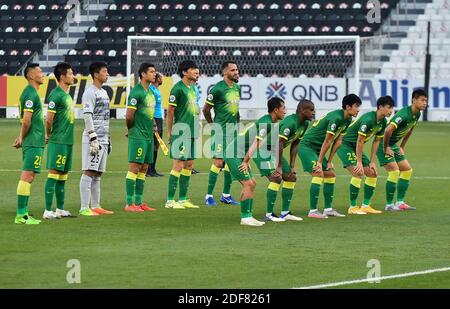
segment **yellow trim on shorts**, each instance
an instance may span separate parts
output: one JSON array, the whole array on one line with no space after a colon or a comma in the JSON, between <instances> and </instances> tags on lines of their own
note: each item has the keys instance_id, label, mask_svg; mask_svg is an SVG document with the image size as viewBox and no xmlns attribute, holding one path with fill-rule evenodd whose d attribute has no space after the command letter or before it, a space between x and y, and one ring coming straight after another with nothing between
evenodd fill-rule
<instances>
[{"instance_id":1,"label":"yellow trim on shorts","mask_svg":"<svg viewBox=\"0 0 450 309\"><path fill-rule=\"evenodd\" d=\"M137 179L145 181L146 177L146 174L144 173L138 173L137 176L136 180Z\"/></svg>"},{"instance_id":2,"label":"yellow trim on shorts","mask_svg":"<svg viewBox=\"0 0 450 309\"><path fill-rule=\"evenodd\" d=\"M66 181L68 178L68 174L62 174L64 175L59 175L59 181Z\"/></svg>"}]
</instances>

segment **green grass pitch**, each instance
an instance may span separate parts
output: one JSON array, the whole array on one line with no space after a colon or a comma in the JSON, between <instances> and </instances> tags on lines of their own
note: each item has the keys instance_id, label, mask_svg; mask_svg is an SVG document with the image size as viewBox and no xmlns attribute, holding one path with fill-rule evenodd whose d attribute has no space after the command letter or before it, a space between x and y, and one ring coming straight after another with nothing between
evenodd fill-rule
<instances>
[{"instance_id":1,"label":"green grass pitch","mask_svg":"<svg viewBox=\"0 0 450 309\"><path fill-rule=\"evenodd\" d=\"M0 215L0 288L292 288L366 278L369 269L366 265L369 259L378 259L381 264L381 276L385 276L450 266L449 250L450 150L450 123L420 123L405 150L414 170L414 175L407 197L408 202L417 207L417 211L337 218L322 220L305 218L303 222L291 222L267 224L260 228L243 227L239 225L239 207L222 205L212 208L169 210L164 207L170 161L160 153L158 168L166 177L147 179L143 201L159 209L155 212L127 213L121 211L124 205L127 144L124 120L112 120L111 125L113 151L108 162L107 171L102 178L102 206L115 211L114 216L82 217L44 222L37 226L20 226L12 224L16 209L16 189L21 163L21 152L10 146L19 132L19 120L0 120L0 175L1 200ZM344 288L450 288L450 271L383 281L379 284L365 283L341 286ZM82 122L76 121L74 165L66 186L66 209L77 214L79 207L80 153ZM195 168L203 173L192 176L190 184L190 199L197 204L202 204L207 186L207 174L211 161L207 159L195 160ZM295 191L292 208L293 213L305 217L308 207L308 193L310 178L303 173L297 160L299 179ZM349 177L337 158L334 162L338 173L334 206L344 213L347 207ZM44 185L47 175L43 171L33 183L29 209L37 218L41 217L44 209ZM262 218L265 208L266 179L256 176L255 217ZM67 284L67 262L71 259L79 259L81 267L81 284ZM380 177L372 205L381 210L384 205L384 188L386 172L380 168ZM222 189L223 177L220 175L215 194L217 200ZM233 183L232 192L237 199L240 191L240 183ZM281 194L278 195L277 212L281 209ZM319 208L324 207L320 199Z\"/></svg>"}]
</instances>

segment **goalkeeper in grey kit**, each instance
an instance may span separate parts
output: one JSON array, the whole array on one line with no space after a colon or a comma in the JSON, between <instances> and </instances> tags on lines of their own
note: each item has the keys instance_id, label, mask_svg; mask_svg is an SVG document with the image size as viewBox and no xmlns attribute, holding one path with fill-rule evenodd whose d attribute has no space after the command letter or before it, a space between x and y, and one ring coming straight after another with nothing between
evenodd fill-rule
<instances>
[{"instance_id":1,"label":"goalkeeper in grey kit","mask_svg":"<svg viewBox=\"0 0 450 309\"><path fill-rule=\"evenodd\" d=\"M83 116L85 123L85 128L82 139L82 169L83 171L80 182L80 198L81 202L80 215L87 216L94 216L114 213L100 207L100 183L102 174L106 168L107 158L111 150L111 144L109 132L110 106L110 101L107 92L102 87L109 77L107 64L102 62L94 62L88 67L94 83L84 91L82 99L83 109Z\"/></svg>"}]
</instances>

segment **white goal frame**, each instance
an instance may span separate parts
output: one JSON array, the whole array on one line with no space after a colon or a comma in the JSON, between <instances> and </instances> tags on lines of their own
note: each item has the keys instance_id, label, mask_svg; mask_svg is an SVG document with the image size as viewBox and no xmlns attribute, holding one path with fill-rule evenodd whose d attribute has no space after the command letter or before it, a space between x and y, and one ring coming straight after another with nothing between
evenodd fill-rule
<instances>
[{"instance_id":1,"label":"white goal frame","mask_svg":"<svg viewBox=\"0 0 450 309\"><path fill-rule=\"evenodd\" d=\"M131 70L131 63L132 53L131 49L133 40L151 40L160 41L183 40L187 40L191 39L196 40L234 41L245 40L319 40L337 40L341 39L346 40L355 40L355 52L354 56L355 60L355 65L354 88L356 93L359 93L360 75L360 36L355 35L331 36L149 36L144 35L140 36L127 36L127 65L126 69L127 87L127 94L129 94L131 86L131 79L134 74Z\"/></svg>"}]
</instances>

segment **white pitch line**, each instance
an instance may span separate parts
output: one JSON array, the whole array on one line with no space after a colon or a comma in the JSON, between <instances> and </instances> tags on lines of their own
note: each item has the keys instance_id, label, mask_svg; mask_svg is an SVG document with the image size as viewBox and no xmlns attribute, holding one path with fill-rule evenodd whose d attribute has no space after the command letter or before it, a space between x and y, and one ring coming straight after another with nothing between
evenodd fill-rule
<instances>
[{"instance_id":1,"label":"white pitch line","mask_svg":"<svg viewBox=\"0 0 450 309\"><path fill-rule=\"evenodd\" d=\"M413 179L421 179L440 180L450 180L450 176L413 176ZM17 169L0 169L0 172L20 172L23 170ZM127 171L107 171L104 173L109 174L109 173L113 174L120 174L127 173ZM348 174L340 174L336 176L339 177L346 177L348 178L352 176ZM208 175L210 174L205 172L201 172L196 175ZM299 177L305 178L310 177L307 175L300 175ZM69 173L81 173L81 171L72 171ZM258 176L262 176L258 173L253 173L253 175ZM378 178L387 178L387 176L378 176ZM46 170L42 170L43 173L48 171Z\"/></svg>"},{"instance_id":2,"label":"white pitch line","mask_svg":"<svg viewBox=\"0 0 450 309\"><path fill-rule=\"evenodd\" d=\"M311 286L299 287L298 288L294 287L293 289L317 289L347 285L359 283L371 282L375 282L379 280L386 280L391 279L408 277L433 273L450 271L450 267L446 267L444 268L433 269L422 271L412 272L394 275L385 276L372 278L337 282Z\"/></svg>"}]
</instances>

